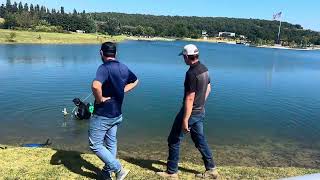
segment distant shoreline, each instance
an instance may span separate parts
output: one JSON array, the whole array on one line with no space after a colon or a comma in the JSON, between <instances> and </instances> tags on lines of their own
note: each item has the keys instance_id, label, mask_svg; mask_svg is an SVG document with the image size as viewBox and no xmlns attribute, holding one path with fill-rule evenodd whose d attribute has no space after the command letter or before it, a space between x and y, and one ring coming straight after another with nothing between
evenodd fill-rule
<instances>
[{"instance_id":1,"label":"distant shoreline","mask_svg":"<svg viewBox=\"0 0 320 180\"><path fill-rule=\"evenodd\" d=\"M70 33L62 33L40 32L22 31L14 30L0 29L0 44L51 44L55 45L64 44L100 44L106 41L118 42L122 42L127 40L136 41L164 41L171 42L180 40L185 41L201 42L216 43L229 44L236 45L237 41L228 40L210 39L201 39L183 38L179 39L175 38L155 37L149 37L129 36L121 35L113 36L97 34L92 34ZM309 51L320 50L320 47L310 48L294 48L281 46L259 45L261 46L255 45L249 45L252 47L271 49L293 50L304 51ZM14 37L10 38L11 34L14 34Z\"/></svg>"},{"instance_id":2,"label":"distant shoreline","mask_svg":"<svg viewBox=\"0 0 320 180\"><path fill-rule=\"evenodd\" d=\"M306 51L313 51L320 50L320 47L308 48L297 48L282 46L260 45L252 45L248 44L248 46L252 47L261 48L272 49L289 50ZM202 42L217 43L226 44L237 45L237 42L235 41L222 40L210 39L204 40L206 39L197 39L185 38L182 40L189 41Z\"/></svg>"},{"instance_id":3,"label":"distant shoreline","mask_svg":"<svg viewBox=\"0 0 320 180\"><path fill-rule=\"evenodd\" d=\"M145 37L131 36L127 36L126 35L125 40L141 41L175 41L178 40L173 38L157 37Z\"/></svg>"},{"instance_id":4,"label":"distant shoreline","mask_svg":"<svg viewBox=\"0 0 320 180\"><path fill-rule=\"evenodd\" d=\"M320 50L320 48L296 48L281 46L274 46L265 45L261 46L253 46L259 48L275 49L289 50L304 51L309 51Z\"/></svg>"}]
</instances>

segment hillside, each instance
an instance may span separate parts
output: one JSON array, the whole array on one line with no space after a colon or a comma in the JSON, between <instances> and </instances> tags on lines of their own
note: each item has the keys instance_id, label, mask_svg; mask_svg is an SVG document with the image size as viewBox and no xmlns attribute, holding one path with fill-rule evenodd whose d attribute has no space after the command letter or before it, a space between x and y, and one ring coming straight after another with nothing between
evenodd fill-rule
<instances>
[{"instance_id":1,"label":"hillside","mask_svg":"<svg viewBox=\"0 0 320 180\"><path fill-rule=\"evenodd\" d=\"M220 32L232 32L237 34L230 39L237 39L241 38L250 41L255 44L274 44L277 37L279 22L266 20L252 19L246 19L219 17L203 17L171 16L161 16L137 14L114 13L110 12L92 13L86 13L86 11L78 12L75 8L73 12L65 12L64 7L57 9L49 9L42 5L26 4L14 2L13 4L8 0L5 6L3 3L0 7L0 17L5 19L4 24L0 24L0 28L8 29L24 30L42 32L55 32L62 33L75 32L80 30L86 33L94 33L98 32L103 34L114 35L119 35L123 34L133 36L183 38L192 38L194 39L201 38L203 32L206 32L209 37L215 37ZM301 25L282 22L281 45L293 47L305 47L315 45L320 45L320 36L319 32L304 29Z\"/></svg>"},{"instance_id":2,"label":"hillside","mask_svg":"<svg viewBox=\"0 0 320 180\"><path fill-rule=\"evenodd\" d=\"M119 26L118 29L124 33L129 30L130 31L134 30L139 31L139 26L145 27L150 27L154 30L154 34L161 36L191 37L200 37L202 30L206 31L209 36L215 36L220 32L233 32L237 34L246 36L249 40L254 41L263 40L274 41L277 37L279 22L277 21L273 21L254 19L224 18L226 17L197 17L175 16L160 16L136 14L112 13L92 13L91 15L93 19L99 22L108 22L108 24L114 24ZM297 24L291 24L283 21L282 26L282 33L281 40L288 42L295 41L296 43L300 43L307 40L313 44L320 44L320 33L309 30L304 30L302 26Z\"/></svg>"}]
</instances>

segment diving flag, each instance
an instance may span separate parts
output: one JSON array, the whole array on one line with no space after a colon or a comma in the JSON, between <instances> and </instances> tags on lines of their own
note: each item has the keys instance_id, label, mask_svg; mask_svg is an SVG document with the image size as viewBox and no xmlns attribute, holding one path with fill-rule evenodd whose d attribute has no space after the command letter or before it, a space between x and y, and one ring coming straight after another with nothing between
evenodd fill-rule
<instances>
[{"instance_id":1,"label":"diving flag","mask_svg":"<svg viewBox=\"0 0 320 180\"><path fill-rule=\"evenodd\" d=\"M282 14L282 12L280 12L273 15L273 20L276 20L281 18Z\"/></svg>"}]
</instances>

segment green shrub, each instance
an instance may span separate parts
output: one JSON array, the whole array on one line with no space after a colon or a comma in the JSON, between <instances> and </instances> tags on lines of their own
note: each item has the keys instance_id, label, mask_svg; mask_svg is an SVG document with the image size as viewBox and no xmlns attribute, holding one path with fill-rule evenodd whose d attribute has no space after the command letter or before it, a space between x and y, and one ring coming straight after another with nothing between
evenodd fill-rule
<instances>
[{"instance_id":1,"label":"green shrub","mask_svg":"<svg viewBox=\"0 0 320 180\"><path fill-rule=\"evenodd\" d=\"M5 20L2 18L0 18L0 28L4 28Z\"/></svg>"},{"instance_id":2,"label":"green shrub","mask_svg":"<svg viewBox=\"0 0 320 180\"><path fill-rule=\"evenodd\" d=\"M37 32L56 32L60 33L64 32L62 27L60 26L50 26L42 25L38 25L34 27L33 30Z\"/></svg>"},{"instance_id":3,"label":"green shrub","mask_svg":"<svg viewBox=\"0 0 320 180\"><path fill-rule=\"evenodd\" d=\"M16 42L15 37L16 39L16 33L15 32L11 32L9 35L8 37L7 35L7 42Z\"/></svg>"}]
</instances>

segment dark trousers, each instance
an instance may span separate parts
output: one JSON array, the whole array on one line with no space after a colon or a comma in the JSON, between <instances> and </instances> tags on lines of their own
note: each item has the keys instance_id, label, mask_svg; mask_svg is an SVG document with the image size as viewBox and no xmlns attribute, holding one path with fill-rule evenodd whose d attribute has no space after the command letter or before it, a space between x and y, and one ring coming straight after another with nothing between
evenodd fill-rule
<instances>
[{"instance_id":1,"label":"dark trousers","mask_svg":"<svg viewBox=\"0 0 320 180\"><path fill-rule=\"evenodd\" d=\"M204 135L203 126L203 122L205 115L204 113L202 113L195 115L191 115L190 119L189 120L189 125L191 137L195 145L195 146L200 152L202 156L206 170L209 170L215 168L215 163L214 163L211 151L207 143L206 139ZM168 138L169 154L168 160L167 163L167 169L168 173L173 174L178 172L179 152L180 148L180 144L183 138L184 134L182 130L182 123L184 110L182 108L176 117L169 136Z\"/></svg>"}]
</instances>

